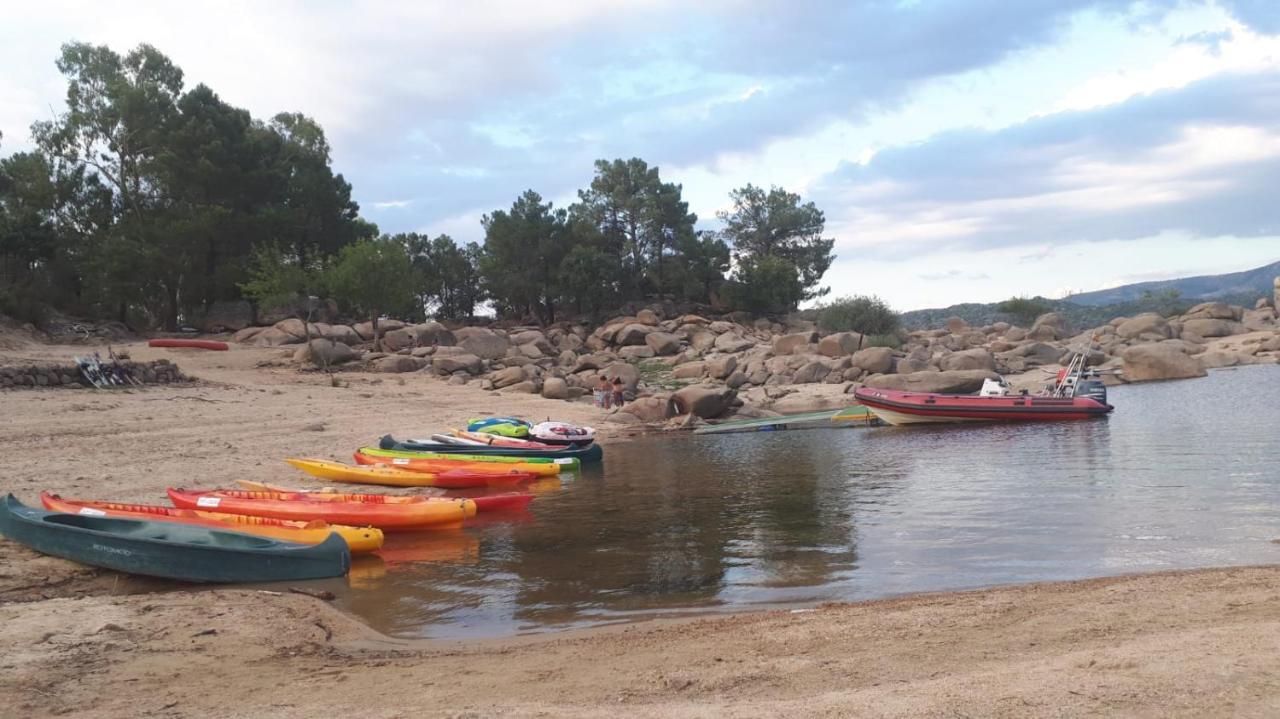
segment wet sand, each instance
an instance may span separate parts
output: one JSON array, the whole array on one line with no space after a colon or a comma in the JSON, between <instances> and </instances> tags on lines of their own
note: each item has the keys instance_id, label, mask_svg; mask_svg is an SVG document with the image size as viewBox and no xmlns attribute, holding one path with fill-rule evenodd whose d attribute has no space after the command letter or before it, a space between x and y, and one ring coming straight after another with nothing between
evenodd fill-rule
<instances>
[{"instance_id":1,"label":"wet sand","mask_svg":"<svg viewBox=\"0 0 1280 719\"><path fill-rule=\"evenodd\" d=\"M364 716L635 716L1277 716L1280 706L1280 568L1239 568L1024 586L788 611L616 627L465 644L389 640L311 596L250 590L177 590L163 582L133 580L34 553L0 540L0 686L7 715L306 717L354 713ZM280 357L280 350L162 351L132 346L136 360L167 356L204 382L192 387L106 392L59 390L0 392L0 449L9 460L0 487L34 504L39 490L157 502L168 485L216 486L247 476L269 482L306 483L278 458L298 454L348 460L351 449L384 433L419 434L487 411L562 418L606 427L603 413L586 403L567 404L514 393L497 396L416 376L342 373L346 388L329 387L327 377L260 365ZM79 348L35 346L5 349L0 361L68 357Z\"/></svg>"}]
</instances>

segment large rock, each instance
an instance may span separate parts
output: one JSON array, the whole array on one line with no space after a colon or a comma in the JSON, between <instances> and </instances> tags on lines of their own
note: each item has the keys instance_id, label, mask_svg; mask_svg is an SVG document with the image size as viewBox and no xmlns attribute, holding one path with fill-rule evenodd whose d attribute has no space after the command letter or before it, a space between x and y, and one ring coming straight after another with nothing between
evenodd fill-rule
<instances>
[{"instance_id":1,"label":"large rock","mask_svg":"<svg viewBox=\"0 0 1280 719\"><path fill-rule=\"evenodd\" d=\"M383 350L389 352L397 352L404 349L412 348L416 346L416 336L411 328L406 327L389 331L383 334L381 344Z\"/></svg>"},{"instance_id":2,"label":"large rock","mask_svg":"<svg viewBox=\"0 0 1280 719\"><path fill-rule=\"evenodd\" d=\"M706 367L708 376L715 379L725 379L737 369L738 365L738 361L736 355L724 355L706 361Z\"/></svg>"},{"instance_id":3,"label":"large rock","mask_svg":"<svg viewBox=\"0 0 1280 719\"><path fill-rule=\"evenodd\" d=\"M645 343L645 338L649 333L655 331L652 327L636 322L624 326L617 332L614 338L614 343L618 345L640 345Z\"/></svg>"},{"instance_id":4,"label":"large rock","mask_svg":"<svg viewBox=\"0 0 1280 719\"><path fill-rule=\"evenodd\" d=\"M418 346L452 346L457 344L456 335L439 322L431 321L411 326Z\"/></svg>"},{"instance_id":5,"label":"large rock","mask_svg":"<svg viewBox=\"0 0 1280 719\"><path fill-rule=\"evenodd\" d=\"M232 341L239 343L248 343L256 336L269 328L261 327L248 327L238 331L232 336Z\"/></svg>"},{"instance_id":6,"label":"large rock","mask_svg":"<svg viewBox=\"0 0 1280 719\"><path fill-rule=\"evenodd\" d=\"M1019 357L1026 359L1026 366L1034 366L1048 364L1054 364L1060 361L1068 351L1060 347L1042 342L1032 342L1020 346L1005 354L1008 356Z\"/></svg>"},{"instance_id":7,"label":"large rock","mask_svg":"<svg viewBox=\"0 0 1280 719\"><path fill-rule=\"evenodd\" d=\"M1236 309L1226 303L1217 301L1212 301L1195 305L1183 314L1183 319L1215 319L1234 320L1239 318Z\"/></svg>"},{"instance_id":8,"label":"large rock","mask_svg":"<svg viewBox=\"0 0 1280 719\"><path fill-rule=\"evenodd\" d=\"M623 362L619 362L608 366L602 370L601 374L611 382L615 379L621 379L625 389L628 391L634 391L638 386L640 377L639 370L633 365Z\"/></svg>"},{"instance_id":9,"label":"large rock","mask_svg":"<svg viewBox=\"0 0 1280 719\"><path fill-rule=\"evenodd\" d=\"M870 347L854 353L851 359L852 365L861 369L870 374L885 374L890 372L894 365L894 355L891 349L883 347Z\"/></svg>"},{"instance_id":10,"label":"large rock","mask_svg":"<svg viewBox=\"0 0 1280 719\"><path fill-rule=\"evenodd\" d=\"M969 370L980 370L995 371L995 358L987 349L977 348L953 353L942 358L939 365L943 371Z\"/></svg>"},{"instance_id":11,"label":"large rock","mask_svg":"<svg viewBox=\"0 0 1280 719\"><path fill-rule=\"evenodd\" d=\"M680 348L680 340L676 335L664 332L659 332L655 331L646 335L644 340L646 345L652 349L656 355L661 356L673 355L679 352Z\"/></svg>"},{"instance_id":12,"label":"large rock","mask_svg":"<svg viewBox=\"0 0 1280 719\"><path fill-rule=\"evenodd\" d=\"M302 346L295 352L294 359L298 363L310 362L314 365L324 367L337 365L356 359L356 354L348 345L328 339L320 338L311 340L309 345Z\"/></svg>"},{"instance_id":13,"label":"large rock","mask_svg":"<svg viewBox=\"0 0 1280 719\"><path fill-rule=\"evenodd\" d=\"M1222 319L1189 319L1183 321L1182 326L1184 331L1206 338L1223 337L1243 333L1244 329L1241 324L1232 320Z\"/></svg>"},{"instance_id":14,"label":"large rock","mask_svg":"<svg viewBox=\"0 0 1280 719\"><path fill-rule=\"evenodd\" d=\"M895 369L898 374L909 374L917 372L925 372L935 369L931 364L932 354L927 348L921 347L916 347L909 352L905 357L901 358L896 362Z\"/></svg>"},{"instance_id":15,"label":"large rock","mask_svg":"<svg viewBox=\"0 0 1280 719\"><path fill-rule=\"evenodd\" d=\"M792 382L796 384L807 384L821 382L832 370L826 363L814 360L803 365L795 371L792 378Z\"/></svg>"},{"instance_id":16,"label":"large rock","mask_svg":"<svg viewBox=\"0 0 1280 719\"><path fill-rule=\"evenodd\" d=\"M1235 366L1241 363L1241 356L1233 352L1222 350L1205 351L1196 358L1204 368L1211 369L1229 367Z\"/></svg>"},{"instance_id":17,"label":"large rock","mask_svg":"<svg viewBox=\"0 0 1280 719\"><path fill-rule=\"evenodd\" d=\"M773 353L777 356L792 354L798 348L802 348L818 340L816 332L802 332L776 336L772 343Z\"/></svg>"},{"instance_id":18,"label":"large rock","mask_svg":"<svg viewBox=\"0 0 1280 719\"><path fill-rule=\"evenodd\" d=\"M242 330L252 325L255 319L252 305L246 300L233 301L213 302L200 327L203 332L213 333Z\"/></svg>"},{"instance_id":19,"label":"large rock","mask_svg":"<svg viewBox=\"0 0 1280 719\"><path fill-rule=\"evenodd\" d=\"M1244 331L1270 331L1277 328L1276 321L1277 317L1275 312L1270 306L1258 309L1245 311L1241 321Z\"/></svg>"},{"instance_id":20,"label":"large rock","mask_svg":"<svg viewBox=\"0 0 1280 719\"><path fill-rule=\"evenodd\" d=\"M660 320L659 316L652 309L643 309L636 313L636 318L639 323L649 326L655 326L659 324Z\"/></svg>"},{"instance_id":21,"label":"large rock","mask_svg":"<svg viewBox=\"0 0 1280 719\"><path fill-rule=\"evenodd\" d=\"M692 414L704 419L716 418L727 412L736 396L736 391L727 388L721 389L695 385L680 389L673 394L672 399L676 414Z\"/></svg>"},{"instance_id":22,"label":"large rock","mask_svg":"<svg viewBox=\"0 0 1280 719\"><path fill-rule=\"evenodd\" d=\"M1186 354L1178 348L1165 343L1141 344L1128 349L1122 354L1124 378L1131 382L1199 377L1205 376L1206 372L1200 362Z\"/></svg>"},{"instance_id":23,"label":"large rock","mask_svg":"<svg viewBox=\"0 0 1280 719\"><path fill-rule=\"evenodd\" d=\"M656 396L640 397L623 406L619 412L634 416L646 423L656 423L664 421L674 415L669 398Z\"/></svg>"},{"instance_id":24,"label":"large rock","mask_svg":"<svg viewBox=\"0 0 1280 719\"><path fill-rule=\"evenodd\" d=\"M919 372L906 375L883 375L872 377L866 380L865 385L872 388L941 393L973 393L979 391L986 379L999 379L999 375L992 371L982 370L959 370L955 371Z\"/></svg>"},{"instance_id":25,"label":"large rock","mask_svg":"<svg viewBox=\"0 0 1280 719\"><path fill-rule=\"evenodd\" d=\"M618 357L610 353L601 352L580 356L569 372L576 373L586 370L598 370L609 366L617 361Z\"/></svg>"},{"instance_id":26,"label":"large rock","mask_svg":"<svg viewBox=\"0 0 1280 719\"><path fill-rule=\"evenodd\" d=\"M467 352L483 359L499 359L505 356L511 345L510 341L505 337L488 328L472 327L464 327L452 333L456 340L456 345L464 348Z\"/></svg>"},{"instance_id":27,"label":"large rock","mask_svg":"<svg viewBox=\"0 0 1280 719\"><path fill-rule=\"evenodd\" d=\"M818 352L829 357L842 357L851 355L860 350L865 340L861 334L854 332L840 332L823 337L818 342Z\"/></svg>"},{"instance_id":28,"label":"large rock","mask_svg":"<svg viewBox=\"0 0 1280 719\"><path fill-rule=\"evenodd\" d=\"M689 332L689 342L692 349L698 352L706 352L714 348L718 336L713 332L704 329Z\"/></svg>"},{"instance_id":29,"label":"large rock","mask_svg":"<svg viewBox=\"0 0 1280 719\"><path fill-rule=\"evenodd\" d=\"M1165 338L1172 338L1172 331L1166 319L1157 313L1145 313L1121 322L1115 329L1116 333L1122 337L1131 339L1146 335L1159 335Z\"/></svg>"},{"instance_id":30,"label":"large rock","mask_svg":"<svg viewBox=\"0 0 1280 719\"><path fill-rule=\"evenodd\" d=\"M706 362L696 361L679 365L674 368L671 375L673 379L699 379L705 374L706 366Z\"/></svg>"},{"instance_id":31,"label":"large rock","mask_svg":"<svg viewBox=\"0 0 1280 719\"><path fill-rule=\"evenodd\" d=\"M427 366L427 360L406 355L390 355L374 362L372 367L373 371L387 373L400 373L415 372Z\"/></svg>"},{"instance_id":32,"label":"large rock","mask_svg":"<svg viewBox=\"0 0 1280 719\"><path fill-rule=\"evenodd\" d=\"M1062 316L1055 312L1049 312L1038 317L1027 335L1030 339L1039 340L1049 340L1060 339L1068 336L1065 320Z\"/></svg>"},{"instance_id":33,"label":"large rock","mask_svg":"<svg viewBox=\"0 0 1280 719\"><path fill-rule=\"evenodd\" d=\"M620 347L618 351L618 356L625 361L632 362L644 359L653 358L655 355L653 349L646 345L633 345Z\"/></svg>"},{"instance_id":34,"label":"large rock","mask_svg":"<svg viewBox=\"0 0 1280 719\"><path fill-rule=\"evenodd\" d=\"M330 325L323 333L323 336L328 339L348 345L353 345L361 343L363 339L350 325Z\"/></svg>"},{"instance_id":35,"label":"large rock","mask_svg":"<svg viewBox=\"0 0 1280 719\"><path fill-rule=\"evenodd\" d=\"M517 366L503 368L495 372L491 376L491 380L495 388L501 389L516 384L525 380L526 376L521 367Z\"/></svg>"},{"instance_id":36,"label":"large rock","mask_svg":"<svg viewBox=\"0 0 1280 719\"><path fill-rule=\"evenodd\" d=\"M722 352L731 353L743 351L755 346L754 340L747 339L734 332L730 332L717 337L714 343L714 348Z\"/></svg>"},{"instance_id":37,"label":"large rock","mask_svg":"<svg viewBox=\"0 0 1280 719\"><path fill-rule=\"evenodd\" d=\"M542 391L542 397L549 399L556 399L563 400L571 398L568 385L564 379L556 377L549 377L544 380Z\"/></svg>"},{"instance_id":38,"label":"large rock","mask_svg":"<svg viewBox=\"0 0 1280 719\"><path fill-rule=\"evenodd\" d=\"M268 327L253 336L249 342L252 346L263 347L276 347L302 343L303 339L290 333L286 332L275 327Z\"/></svg>"},{"instance_id":39,"label":"large rock","mask_svg":"<svg viewBox=\"0 0 1280 719\"><path fill-rule=\"evenodd\" d=\"M458 371L465 371L470 374L475 375L480 373L482 368L482 361L480 357L470 353L435 356L432 360L432 368L438 375L451 374Z\"/></svg>"},{"instance_id":40,"label":"large rock","mask_svg":"<svg viewBox=\"0 0 1280 719\"><path fill-rule=\"evenodd\" d=\"M295 318L287 318L276 323L272 326L276 329L291 335L301 341L305 341L307 333L307 326L302 320Z\"/></svg>"},{"instance_id":41,"label":"large rock","mask_svg":"<svg viewBox=\"0 0 1280 719\"><path fill-rule=\"evenodd\" d=\"M366 321L352 325L353 329L366 341L370 341L374 339L374 330L371 322ZM397 320L387 319L379 320L377 330L380 335L390 331L400 329L406 326L404 322Z\"/></svg>"}]
</instances>

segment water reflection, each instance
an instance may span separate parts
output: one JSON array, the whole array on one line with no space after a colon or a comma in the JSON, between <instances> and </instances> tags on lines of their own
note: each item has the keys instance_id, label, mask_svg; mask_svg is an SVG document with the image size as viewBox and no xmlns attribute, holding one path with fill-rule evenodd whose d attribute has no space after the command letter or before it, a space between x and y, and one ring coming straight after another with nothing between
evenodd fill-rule
<instances>
[{"instance_id":1,"label":"water reflection","mask_svg":"<svg viewBox=\"0 0 1280 719\"><path fill-rule=\"evenodd\" d=\"M1273 429L1280 423L1280 367L1264 367L1185 382L1116 388L1111 395L1120 410L1108 420L1056 424L854 429L708 436L654 437L610 448L607 465L546 483L527 514L492 518L486 523L403 547L403 534L389 539L382 570L361 570L339 601L381 630L414 637L496 635L681 612L885 596L900 593L1167 568L1275 561L1280 455Z\"/></svg>"}]
</instances>

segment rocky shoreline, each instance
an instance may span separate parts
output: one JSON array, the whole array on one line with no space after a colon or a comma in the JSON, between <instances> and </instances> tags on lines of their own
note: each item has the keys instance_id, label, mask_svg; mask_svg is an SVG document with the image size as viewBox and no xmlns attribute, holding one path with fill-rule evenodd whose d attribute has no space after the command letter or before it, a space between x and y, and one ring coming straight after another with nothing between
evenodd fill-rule
<instances>
[{"instance_id":1,"label":"rocky shoreline","mask_svg":"<svg viewBox=\"0 0 1280 719\"><path fill-rule=\"evenodd\" d=\"M852 332L821 333L812 321L753 318L736 313L715 318L678 312L662 302L596 326L568 322L547 327L450 327L438 322L412 324L387 319L379 322L380 350L374 352L374 329L370 323L346 325L283 320L267 327L248 327L234 333L232 340L249 346L281 349L279 363L391 373L421 372L456 385L470 385L491 393L535 394L551 399L584 401L601 376L622 381L629 401L612 416L619 423L686 427L705 420L751 418L846 407L857 387L964 393L977 392L985 379L1004 375L1020 388L1038 389L1075 349L1087 350L1087 365L1105 370L1108 383L1199 377L1212 368L1280 362L1280 327L1272 298L1263 298L1252 309L1205 301L1174 317L1153 314L1117 318L1097 328L1073 329L1055 312L1042 315L1025 328L1002 322L976 328L955 317L938 329L912 331L890 346L870 346L880 340Z\"/></svg>"}]
</instances>

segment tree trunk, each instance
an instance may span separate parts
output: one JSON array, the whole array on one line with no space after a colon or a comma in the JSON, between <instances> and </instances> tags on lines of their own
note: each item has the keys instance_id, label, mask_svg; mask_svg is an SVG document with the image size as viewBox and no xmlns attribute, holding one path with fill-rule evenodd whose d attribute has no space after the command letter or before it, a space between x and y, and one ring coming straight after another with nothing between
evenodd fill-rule
<instances>
[{"instance_id":1,"label":"tree trunk","mask_svg":"<svg viewBox=\"0 0 1280 719\"><path fill-rule=\"evenodd\" d=\"M374 313L371 320L373 336L374 336L373 345L373 351L377 352L381 352L381 335L379 331L377 313Z\"/></svg>"}]
</instances>

